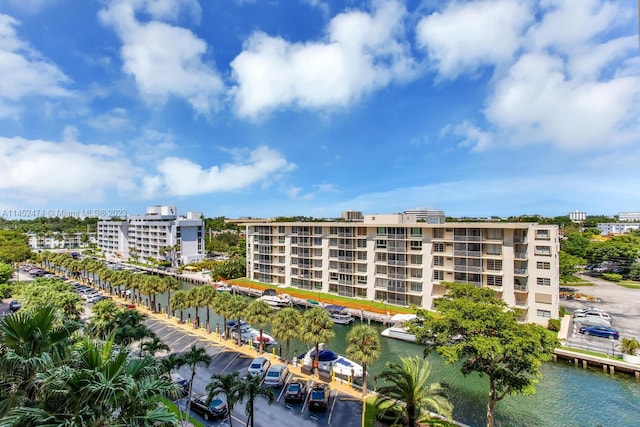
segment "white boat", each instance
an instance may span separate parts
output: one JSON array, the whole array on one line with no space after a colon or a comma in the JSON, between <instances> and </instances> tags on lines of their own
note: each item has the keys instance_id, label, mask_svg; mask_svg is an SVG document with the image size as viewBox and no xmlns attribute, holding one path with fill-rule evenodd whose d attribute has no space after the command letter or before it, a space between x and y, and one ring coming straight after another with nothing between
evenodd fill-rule
<instances>
[{"instance_id":1,"label":"white boat","mask_svg":"<svg viewBox=\"0 0 640 427\"><path fill-rule=\"evenodd\" d=\"M247 322L241 322L240 326L241 340L243 344L250 342L254 345L259 346L260 342L260 331L252 327ZM232 339L236 339L238 330L237 321L230 321L226 323L230 330L230 335ZM278 343L272 336L263 331L262 336L262 341L264 345L277 345Z\"/></svg>"},{"instance_id":2,"label":"white boat","mask_svg":"<svg viewBox=\"0 0 640 427\"><path fill-rule=\"evenodd\" d=\"M271 289L266 289L258 300L262 300L274 308L277 309L284 307L291 307L291 297L287 294L277 294L275 290Z\"/></svg>"},{"instance_id":3,"label":"white boat","mask_svg":"<svg viewBox=\"0 0 640 427\"><path fill-rule=\"evenodd\" d=\"M213 283L213 285L217 292L231 292L233 289L230 285L225 282L219 281Z\"/></svg>"},{"instance_id":4,"label":"white boat","mask_svg":"<svg viewBox=\"0 0 640 427\"><path fill-rule=\"evenodd\" d=\"M363 370L362 366L341 355L337 354L330 350L324 349L321 343L319 354L318 368L320 371L333 372L337 375L344 377L361 378L363 374ZM313 366L313 362L315 357L315 348L303 355L302 363L307 366Z\"/></svg>"},{"instance_id":5,"label":"white boat","mask_svg":"<svg viewBox=\"0 0 640 427\"><path fill-rule=\"evenodd\" d=\"M397 339L410 342L416 342L416 337L414 334L410 334L404 324L413 320L417 317L415 314L397 314L390 318L390 320L393 324L391 327L387 328L381 332L381 335L385 337Z\"/></svg>"},{"instance_id":6,"label":"white boat","mask_svg":"<svg viewBox=\"0 0 640 427\"><path fill-rule=\"evenodd\" d=\"M324 308L329 312L329 316L334 323L339 324L347 324L351 323L354 319L352 315L347 311L345 307L336 305L326 305Z\"/></svg>"}]
</instances>

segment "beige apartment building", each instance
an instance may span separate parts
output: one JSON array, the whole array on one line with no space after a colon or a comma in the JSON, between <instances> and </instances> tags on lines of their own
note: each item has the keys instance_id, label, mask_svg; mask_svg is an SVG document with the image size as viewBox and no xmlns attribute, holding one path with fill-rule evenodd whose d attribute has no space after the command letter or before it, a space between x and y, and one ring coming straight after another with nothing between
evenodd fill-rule
<instances>
[{"instance_id":1,"label":"beige apartment building","mask_svg":"<svg viewBox=\"0 0 640 427\"><path fill-rule=\"evenodd\" d=\"M269 284L289 286L361 299L383 301L390 305L407 306L411 304L433 310L434 301L444 295L446 290L442 282L466 282L493 289L510 305L524 310L523 320L546 325L549 318L558 318L559 302L559 280L558 261L559 243L557 226L531 223L458 223L431 224L416 220L415 216L404 214L387 215L365 215L362 222L268 222L247 224L247 275L250 279Z\"/></svg>"}]
</instances>

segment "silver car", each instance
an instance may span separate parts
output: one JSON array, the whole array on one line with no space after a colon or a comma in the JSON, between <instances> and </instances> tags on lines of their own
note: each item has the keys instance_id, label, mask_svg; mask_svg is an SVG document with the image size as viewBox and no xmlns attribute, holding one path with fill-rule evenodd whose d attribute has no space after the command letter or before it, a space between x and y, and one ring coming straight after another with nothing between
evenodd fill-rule
<instances>
[{"instance_id":1,"label":"silver car","mask_svg":"<svg viewBox=\"0 0 640 427\"><path fill-rule=\"evenodd\" d=\"M580 326L598 326L611 327L611 322L605 318L598 316L583 316L581 317L576 317L572 320Z\"/></svg>"},{"instance_id":2,"label":"silver car","mask_svg":"<svg viewBox=\"0 0 640 427\"><path fill-rule=\"evenodd\" d=\"M287 366L282 364L272 365L267 372L264 381L264 385L272 387L278 387L283 386L285 382L289 372Z\"/></svg>"}]
</instances>

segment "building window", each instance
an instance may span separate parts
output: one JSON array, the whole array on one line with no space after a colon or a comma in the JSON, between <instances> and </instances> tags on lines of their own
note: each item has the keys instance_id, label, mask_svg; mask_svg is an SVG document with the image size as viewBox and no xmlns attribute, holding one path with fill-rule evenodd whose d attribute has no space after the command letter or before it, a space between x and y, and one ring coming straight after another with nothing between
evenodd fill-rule
<instances>
[{"instance_id":1,"label":"building window","mask_svg":"<svg viewBox=\"0 0 640 427\"><path fill-rule=\"evenodd\" d=\"M488 276L487 277L487 285L492 286L502 286L502 276L498 276L490 275Z\"/></svg>"},{"instance_id":2,"label":"building window","mask_svg":"<svg viewBox=\"0 0 640 427\"><path fill-rule=\"evenodd\" d=\"M503 238L503 230L501 229L486 229L485 232L486 238L489 240L502 240Z\"/></svg>"},{"instance_id":3,"label":"building window","mask_svg":"<svg viewBox=\"0 0 640 427\"><path fill-rule=\"evenodd\" d=\"M542 239L547 240L550 238L549 235L549 230L537 230L536 233L536 239Z\"/></svg>"},{"instance_id":4,"label":"building window","mask_svg":"<svg viewBox=\"0 0 640 427\"><path fill-rule=\"evenodd\" d=\"M357 239L357 247L360 248L366 248L367 244L367 240L365 239Z\"/></svg>"},{"instance_id":5,"label":"building window","mask_svg":"<svg viewBox=\"0 0 640 427\"><path fill-rule=\"evenodd\" d=\"M551 311L545 310L537 310L537 315L538 317L549 318L551 317Z\"/></svg>"},{"instance_id":6,"label":"building window","mask_svg":"<svg viewBox=\"0 0 640 427\"><path fill-rule=\"evenodd\" d=\"M444 272L439 270L435 270L433 273L434 280L444 280Z\"/></svg>"},{"instance_id":7,"label":"building window","mask_svg":"<svg viewBox=\"0 0 640 427\"><path fill-rule=\"evenodd\" d=\"M551 248L548 246L536 246L535 249L535 254L537 255L550 256L551 254Z\"/></svg>"},{"instance_id":8,"label":"building window","mask_svg":"<svg viewBox=\"0 0 640 427\"><path fill-rule=\"evenodd\" d=\"M322 233L322 227L316 226L314 228L314 234L319 235L323 234Z\"/></svg>"},{"instance_id":9,"label":"building window","mask_svg":"<svg viewBox=\"0 0 640 427\"><path fill-rule=\"evenodd\" d=\"M376 240L376 248L381 249L385 249L387 246L387 241L385 240Z\"/></svg>"},{"instance_id":10,"label":"building window","mask_svg":"<svg viewBox=\"0 0 640 427\"><path fill-rule=\"evenodd\" d=\"M422 265L422 255L410 255L410 263L413 265Z\"/></svg>"},{"instance_id":11,"label":"building window","mask_svg":"<svg viewBox=\"0 0 640 427\"><path fill-rule=\"evenodd\" d=\"M413 292L422 292L422 283L410 282L410 290Z\"/></svg>"},{"instance_id":12,"label":"building window","mask_svg":"<svg viewBox=\"0 0 640 427\"><path fill-rule=\"evenodd\" d=\"M413 227L415 228L411 228L411 236L414 237L421 237L422 235L422 230L421 228L417 228Z\"/></svg>"},{"instance_id":13,"label":"building window","mask_svg":"<svg viewBox=\"0 0 640 427\"><path fill-rule=\"evenodd\" d=\"M487 270L496 271L501 271L502 269L502 260L499 260L487 259L486 264L487 262Z\"/></svg>"},{"instance_id":14,"label":"building window","mask_svg":"<svg viewBox=\"0 0 640 427\"><path fill-rule=\"evenodd\" d=\"M550 286L551 284L551 279L549 278L537 278L537 285L542 286Z\"/></svg>"},{"instance_id":15,"label":"building window","mask_svg":"<svg viewBox=\"0 0 640 427\"><path fill-rule=\"evenodd\" d=\"M386 227L377 227L376 234L379 236L386 236L387 234L387 232Z\"/></svg>"},{"instance_id":16,"label":"building window","mask_svg":"<svg viewBox=\"0 0 640 427\"><path fill-rule=\"evenodd\" d=\"M444 257L442 256L434 256L433 261L434 259L433 264L435 266L444 266Z\"/></svg>"},{"instance_id":17,"label":"building window","mask_svg":"<svg viewBox=\"0 0 640 427\"><path fill-rule=\"evenodd\" d=\"M422 241L411 241L411 249L414 250L421 250L422 248Z\"/></svg>"},{"instance_id":18,"label":"building window","mask_svg":"<svg viewBox=\"0 0 640 427\"><path fill-rule=\"evenodd\" d=\"M539 269L550 270L550 263L548 262L542 262L538 261L536 264L538 270Z\"/></svg>"},{"instance_id":19,"label":"building window","mask_svg":"<svg viewBox=\"0 0 640 427\"><path fill-rule=\"evenodd\" d=\"M445 247L444 243L434 243L433 246L433 252L436 253L441 253L445 251Z\"/></svg>"},{"instance_id":20,"label":"building window","mask_svg":"<svg viewBox=\"0 0 640 427\"><path fill-rule=\"evenodd\" d=\"M437 228L433 230L433 237L436 238L440 238L440 239L444 237L444 230L439 228Z\"/></svg>"}]
</instances>

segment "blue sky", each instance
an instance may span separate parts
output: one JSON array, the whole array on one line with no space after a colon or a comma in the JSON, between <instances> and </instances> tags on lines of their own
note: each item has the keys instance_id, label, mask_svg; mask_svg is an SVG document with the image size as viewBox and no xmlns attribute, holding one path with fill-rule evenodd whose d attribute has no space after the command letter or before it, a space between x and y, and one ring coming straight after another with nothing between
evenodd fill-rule
<instances>
[{"instance_id":1,"label":"blue sky","mask_svg":"<svg viewBox=\"0 0 640 427\"><path fill-rule=\"evenodd\" d=\"M0 4L0 213L80 210L144 212L147 205L172 204L181 212L200 211L209 217L338 216L344 210L360 210L366 213L391 213L419 207L437 208L452 216L562 215L577 209L595 215L640 210L640 70L637 5L635 1L568 0L400 1L242 0L3 0Z\"/></svg>"}]
</instances>

